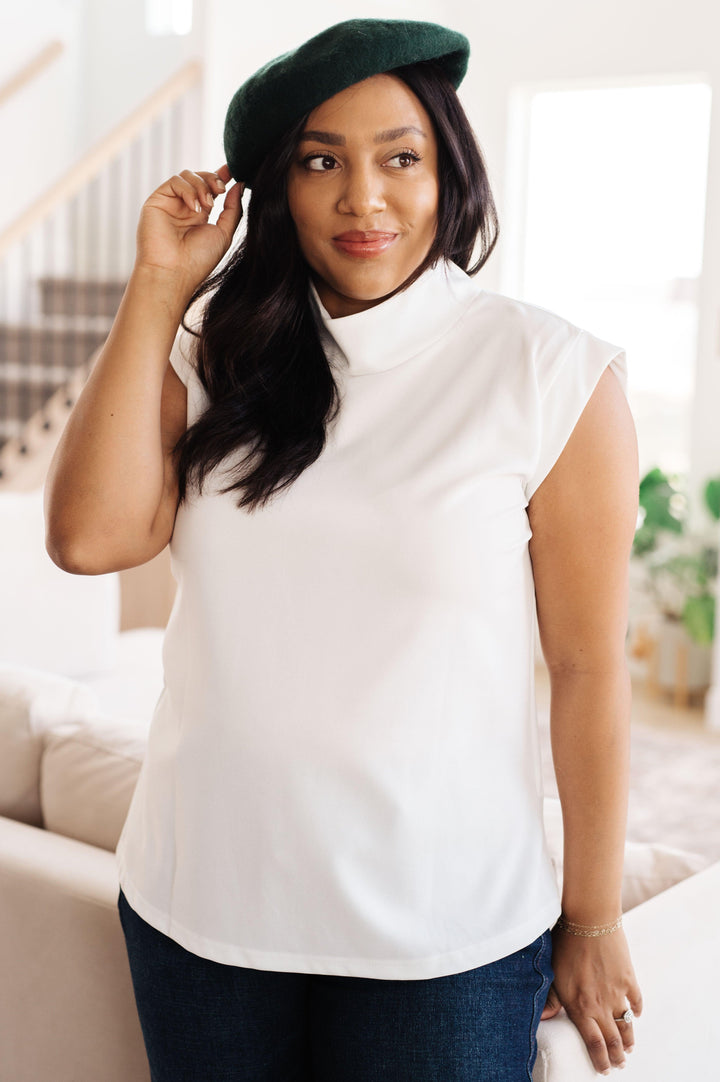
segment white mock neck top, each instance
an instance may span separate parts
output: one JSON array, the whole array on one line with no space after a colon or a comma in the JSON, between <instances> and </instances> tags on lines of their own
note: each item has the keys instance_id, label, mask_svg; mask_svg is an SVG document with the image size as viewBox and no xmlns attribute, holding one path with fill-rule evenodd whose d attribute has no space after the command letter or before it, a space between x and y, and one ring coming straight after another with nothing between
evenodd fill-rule
<instances>
[{"instance_id":1,"label":"white mock neck top","mask_svg":"<svg viewBox=\"0 0 720 1082\"><path fill-rule=\"evenodd\" d=\"M314 286L310 284L310 294L319 313L323 330L323 344L333 366L353 376L377 374L399 366L440 343L465 314L468 308L478 297L478 288L471 278L452 264L447 264L450 273L445 273L445 267L435 268L421 276L408 290L395 294L378 305L351 316L332 318L324 307ZM412 306L408 305L412 289Z\"/></svg>"},{"instance_id":2,"label":"white mock neck top","mask_svg":"<svg viewBox=\"0 0 720 1082\"><path fill-rule=\"evenodd\" d=\"M467 970L505 956L535 940L560 914L558 891L544 840L534 693L535 612L527 503L559 455L605 367L611 364L626 389L625 352L543 309L482 289L456 265L440 262L404 291L363 312L331 320L311 285L310 298L342 401L321 456L262 511L241 511L214 481L179 508L170 549L178 589L164 644L165 686L155 709L145 760L117 852L121 886L131 905L146 921L195 953L224 963L270 970L407 979L434 977ZM205 409L206 396L192 365L193 338L180 329L170 361L188 388L188 425Z\"/></svg>"}]
</instances>

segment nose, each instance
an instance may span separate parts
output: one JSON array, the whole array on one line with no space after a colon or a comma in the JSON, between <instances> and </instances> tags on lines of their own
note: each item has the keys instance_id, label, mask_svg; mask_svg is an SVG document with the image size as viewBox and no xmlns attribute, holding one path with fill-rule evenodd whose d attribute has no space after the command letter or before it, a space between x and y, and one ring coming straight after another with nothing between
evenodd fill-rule
<instances>
[{"instance_id":1,"label":"nose","mask_svg":"<svg viewBox=\"0 0 720 1082\"><path fill-rule=\"evenodd\" d=\"M365 165L356 165L351 168L346 168L343 186L338 202L338 211L343 214L351 215L358 218L364 218L384 210L386 205L383 188L382 177L378 176L377 168L370 164Z\"/></svg>"}]
</instances>

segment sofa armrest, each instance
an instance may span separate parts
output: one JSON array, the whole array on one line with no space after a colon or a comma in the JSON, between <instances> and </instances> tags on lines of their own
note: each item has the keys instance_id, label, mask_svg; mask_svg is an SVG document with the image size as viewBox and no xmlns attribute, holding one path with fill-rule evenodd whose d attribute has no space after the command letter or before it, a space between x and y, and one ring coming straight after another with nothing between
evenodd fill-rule
<instances>
[{"instance_id":1,"label":"sofa armrest","mask_svg":"<svg viewBox=\"0 0 720 1082\"><path fill-rule=\"evenodd\" d=\"M628 1057L622 1081L634 1082L681 1082L712 1077L720 1057L720 1028L717 1024L717 975L720 970L720 861L625 913L623 921L644 1004L642 1016L635 1021L636 1048ZM533 1077L534 1082L589 1082L597 1077L579 1033L563 1013L556 1018L541 1022L538 1032L538 1057Z\"/></svg>"},{"instance_id":2,"label":"sofa armrest","mask_svg":"<svg viewBox=\"0 0 720 1082\"><path fill-rule=\"evenodd\" d=\"M129 967L117 908L118 884L114 853L0 816L0 1043L2 1047L3 1076L16 1082L37 1082L38 1078L64 1082L149 1082L150 1076L133 994Z\"/></svg>"}]
</instances>

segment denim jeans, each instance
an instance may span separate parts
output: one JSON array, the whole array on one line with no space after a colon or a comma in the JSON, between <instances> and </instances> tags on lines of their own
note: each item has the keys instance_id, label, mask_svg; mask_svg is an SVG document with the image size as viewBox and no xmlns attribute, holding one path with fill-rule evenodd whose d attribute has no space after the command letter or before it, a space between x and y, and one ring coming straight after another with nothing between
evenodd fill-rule
<instances>
[{"instance_id":1,"label":"denim jeans","mask_svg":"<svg viewBox=\"0 0 720 1082\"><path fill-rule=\"evenodd\" d=\"M550 931L546 931L530 945L498 961L471 970L437 978L406 980L278 972L226 965L197 956L148 924L131 908L121 890L118 905L129 957L134 990L153 1082L461 1082L528 1082L536 1057L536 1032L552 978Z\"/></svg>"}]
</instances>

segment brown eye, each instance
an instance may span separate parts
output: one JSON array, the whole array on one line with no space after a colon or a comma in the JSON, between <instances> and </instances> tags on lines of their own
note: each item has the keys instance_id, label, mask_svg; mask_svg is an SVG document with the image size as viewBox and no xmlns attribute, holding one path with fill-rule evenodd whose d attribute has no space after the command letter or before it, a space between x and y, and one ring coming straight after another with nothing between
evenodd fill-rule
<instances>
[{"instance_id":1,"label":"brown eye","mask_svg":"<svg viewBox=\"0 0 720 1082\"><path fill-rule=\"evenodd\" d=\"M392 157L388 162L398 162L401 169L406 169L410 167L421 160L419 155L412 151L402 151Z\"/></svg>"},{"instance_id":2,"label":"brown eye","mask_svg":"<svg viewBox=\"0 0 720 1082\"><path fill-rule=\"evenodd\" d=\"M311 155L304 159L305 166L308 170L315 171L331 171L337 164L332 155Z\"/></svg>"}]
</instances>

